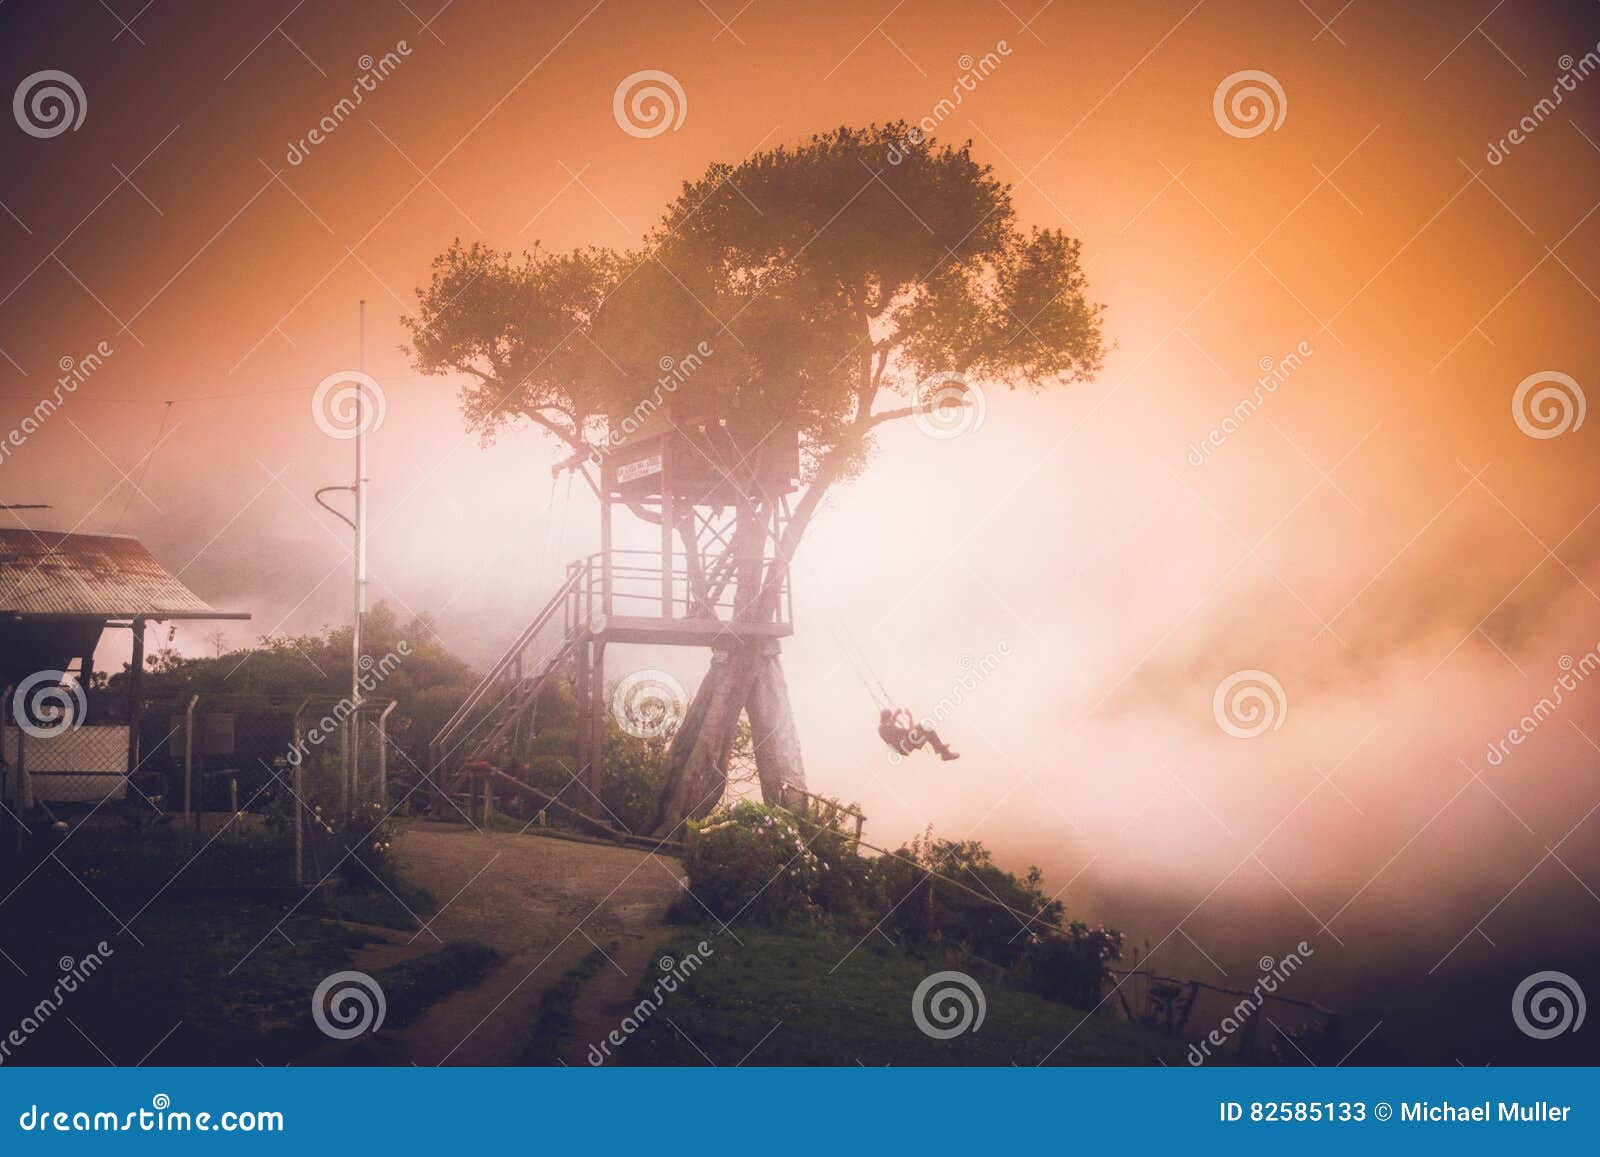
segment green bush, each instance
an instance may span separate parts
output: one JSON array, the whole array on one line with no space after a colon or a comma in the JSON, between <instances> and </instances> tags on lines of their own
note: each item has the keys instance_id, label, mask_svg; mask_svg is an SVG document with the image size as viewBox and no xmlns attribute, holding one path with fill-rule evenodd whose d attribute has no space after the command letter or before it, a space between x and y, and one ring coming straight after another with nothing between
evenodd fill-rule
<instances>
[{"instance_id":1,"label":"green bush","mask_svg":"<svg viewBox=\"0 0 1600 1157\"><path fill-rule=\"evenodd\" d=\"M604 774L601 794L605 813L613 824L628 832L641 832L647 828L663 781L668 738L638 738L623 732L612 716L608 715Z\"/></svg>"},{"instance_id":2,"label":"green bush","mask_svg":"<svg viewBox=\"0 0 1600 1157\"><path fill-rule=\"evenodd\" d=\"M941 948L958 948L1006 968L1020 962L1038 940L1037 923L1058 924L1065 907L1043 893L1040 870L1032 868L1021 878L994 865L989 850L977 841L935 839L930 832L877 862L886 904L892 910L885 924L911 943ZM964 888L955 886L949 880L959 880Z\"/></svg>"},{"instance_id":3,"label":"green bush","mask_svg":"<svg viewBox=\"0 0 1600 1157\"><path fill-rule=\"evenodd\" d=\"M380 802L373 801L341 815L336 808L325 809L319 802L311 804L308 811L302 809L308 837L325 836L335 848L333 852L340 862L342 874L357 885L370 886L377 879L389 884L401 878L393 854L394 841L398 833L397 825ZM282 819L269 814L269 824L287 826L292 823L292 817Z\"/></svg>"},{"instance_id":4,"label":"green bush","mask_svg":"<svg viewBox=\"0 0 1600 1157\"><path fill-rule=\"evenodd\" d=\"M853 820L836 805L813 805L797 813L747 801L691 825L685 860L695 910L703 905L725 921L737 916L774 926L800 921L850 927L875 920L881 906L881 892L872 862L859 856L853 834Z\"/></svg>"},{"instance_id":5,"label":"green bush","mask_svg":"<svg viewBox=\"0 0 1600 1157\"><path fill-rule=\"evenodd\" d=\"M1099 1005L1109 963L1119 960L1124 934L1101 926L1091 927L1081 922L1073 922L1065 928L1064 934L1052 933L1031 946L1014 975L1019 986L1046 998L1089 1011Z\"/></svg>"},{"instance_id":6,"label":"green bush","mask_svg":"<svg viewBox=\"0 0 1600 1157\"><path fill-rule=\"evenodd\" d=\"M1047 896L1037 867L1020 876L995 866L990 851L977 841L937 839L929 832L890 855L864 859L846 825L854 821L836 805L812 805L797 814L747 801L691 825L685 859L691 897L675 905L675 918L693 920L708 910L722 921L745 921L777 927L812 924L859 932L876 927L916 952L988 963L1007 969L1017 987L1077 1008L1092 1009L1099 1001L1109 965L1120 958L1123 933L1079 922L1063 925L1064 904Z\"/></svg>"},{"instance_id":7,"label":"green bush","mask_svg":"<svg viewBox=\"0 0 1600 1157\"><path fill-rule=\"evenodd\" d=\"M1044 894L1041 872L1034 866L1021 878L994 865L989 850L977 841L935 839L930 832L877 862L885 902L891 912L884 924L911 945L972 956L1005 967L1018 987L1078 1008L1090 1009L1098 1005L1109 965L1120 958L1124 933L1078 922L1063 924L1064 904Z\"/></svg>"},{"instance_id":8,"label":"green bush","mask_svg":"<svg viewBox=\"0 0 1600 1157\"><path fill-rule=\"evenodd\" d=\"M854 818L835 801L812 801L792 817L806 844L818 858L821 866L810 894L820 914L829 925L847 928L866 928L876 922L884 908L882 885L873 860L861 857L854 835Z\"/></svg>"},{"instance_id":9,"label":"green bush","mask_svg":"<svg viewBox=\"0 0 1600 1157\"><path fill-rule=\"evenodd\" d=\"M564 672L549 680L539 694L534 735L518 750L508 750L493 759L512 775L580 810L591 811L593 804L586 786L574 773L573 753L578 742L579 708L570 673ZM647 828L659 792L670 735L642 738L624 732L612 711L605 715L605 764L599 804L605 821L621 831L636 833ZM514 793L497 790L497 807L509 814L531 818L538 806ZM565 815L553 810L547 817L553 826L570 826Z\"/></svg>"},{"instance_id":10,"label":"green bush","mask_svg":"<svg viewBox=\"0 0 1600 1157\"><path fill-rule=\"evenodd\" d=\"M746 801L725 812L715 813L702 822L691 824L685 859L690 889L695 898L722 921L738 917L772 925L812 920L819 912L816 896L823 875L832 871L807 843L801 828L788 812Z\"/></svg>"}]
</instances>

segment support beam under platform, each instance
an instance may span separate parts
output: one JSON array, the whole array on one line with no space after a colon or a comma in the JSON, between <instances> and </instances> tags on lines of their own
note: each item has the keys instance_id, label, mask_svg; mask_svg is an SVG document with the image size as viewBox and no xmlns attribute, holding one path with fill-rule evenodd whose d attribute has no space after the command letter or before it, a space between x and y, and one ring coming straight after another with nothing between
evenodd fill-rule
<instances>
[{"instance_id":1,"label":"support beam under platform","mask_svg":"<svg viewBox=\"0 0 1600 1157\"><path fill-rule=\"evenodd\" d=\"M793 634L793 625L789 623L745 623L707 619L671 619L614 615L591 624L591 634L612 642L669 645L711 646L717 643L748 639L771 639L788 637Z\"/></svg>"}]
</instances>

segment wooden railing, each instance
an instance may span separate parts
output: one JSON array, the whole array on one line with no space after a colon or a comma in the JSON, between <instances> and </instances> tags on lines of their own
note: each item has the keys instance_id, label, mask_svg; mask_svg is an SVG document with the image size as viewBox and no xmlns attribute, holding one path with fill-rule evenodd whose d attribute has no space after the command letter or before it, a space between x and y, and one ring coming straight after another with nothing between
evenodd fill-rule
<instances>
[{"instance_id":1,"label":"wooden railing","mask_svg":"<svg viewBox=\"0 0 1600 1157\"><path fill-rule=\"evenodd\" d=\"M854 819L854 839L857 844L861 843L864 825L867 817L857 807L840 804L835 800L814 794L783 782L780 786L782 806L789 807L789 796L795 795L813 802L821 809L835 816L840 815L848 816Z\"/></svg>"},{"instance_id":2,"label":"wooden railing","mask_svg":"<svg viewBox=\"0 0 1600 1157\"><path fill-rule=\"evenodd\" d=\"M531 624L521 633L434 737L429 746L430 765L434 771L442 770L499 708L515 696L529 678L541 678L552 659L562 653L573 632L575 621L572 605L580 585L579 576L569 570L568 576ZM529 655L556 620L560 612L561 639L544 654Z\"/></svg>"},{"instance_id":3,"label":"wooden railing","mask_svg":"<svg viewBox=\"0 0 1600 1157\"><path fill-rule=\"evenodd\" d=\"M1106 968L1107 973L1117 979L1107 999L1113 994L1129 1022L1154 1024L1173 1036L1182 1037L1189 1026L1194 1009L1202 993L1210 993L1232 1001L1249 1001L1253 1005L1248 1016L1234 1018L1241 1021L1240 1029L1229 1037L1235 1044L1237 1058L1243 1060L1250 1056L1260 1034L1260 1023L1268 1002L1309 1012L1321 1020L1328 1040L1339 1041L1343 1030L1344 1014L1317 1002L1285 996L1275 992L1247 991L1192 979L1164 976L1147 969ZM1145 981L1146 1012L1141 1017L1128 999L1130 982L1137 978ZM1163 993L1160 999L1152 1000L1152 993Z\"/></svg>"},{"instance_id":4,"label":"wooden railing","mask_svg":"<svg viewBox=\"0 0 1600 1157\"><path fill-rule=\"evenodd\" d=\"M578 582L571 608L576 621L584 622L599 614L668 619L735 619L741 601L736 572L741 569L738 557L722 553L707 558L705 568L693 571L674 554L671 566L663 566L660 551L615 549L609 552L596 552L569 565L568 578ZM776 585L776 623L792 623L792 602L787 568L778 558L749 558L752 581L762 593Z\"/></svg>"}]
</instances>

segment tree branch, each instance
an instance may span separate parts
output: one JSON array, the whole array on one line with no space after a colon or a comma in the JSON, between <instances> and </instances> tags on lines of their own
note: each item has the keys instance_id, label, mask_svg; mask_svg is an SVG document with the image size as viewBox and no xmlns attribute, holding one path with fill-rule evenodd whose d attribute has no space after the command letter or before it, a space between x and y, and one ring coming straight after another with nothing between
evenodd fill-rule
<instances>
[{"instance_id":1,"label":"tree branch","mask_svg":"<svg viewBox=\"0 0 1600 1157\"><path fill-rule=\"evenodd\" d=\"M659 526L663 520L662 515L658 512L653 512L638 502L628 502L626 505L628 510L643 521Z\"/></svg>"},{"instance_id":2,"label":"tree branch","mask_svg":"<svg viewBox=\"0 0 1600 1157\"><path fill-rule=\"evenodd\" d=\"M556 464L554 471L557 475L564 469L570 469L581 476L597 497L602 497L598 482L584 466L594 452L594 447L575 433L570 432L548 418L537 409L519 410L537 424L561 438L575 452L566 459Z\"/></svg>"},{"instance_id":3,"label":"tree branch","mask_svg":"<svg viewBox=\"0 0 1600 1157\"><path fill-rule=\"evenodd\" d=\"M870 415L866 425L870 429L891 421L910 416L916 413L916 406L908 406L893 410L885 411Z\"/></svg>"},{"instance_id":4,"label":"tree branch","mask_svg":"<svg viewBox=\"0 0 1600 1157\"><path fill-rule=\"evenodd\" d=\"M520 411L533 421L560 438L574 450L587 457L594 449L574 431L569 431L547 417L541 412L541 408L533 408Z\"/></svg>"}]
</instances>

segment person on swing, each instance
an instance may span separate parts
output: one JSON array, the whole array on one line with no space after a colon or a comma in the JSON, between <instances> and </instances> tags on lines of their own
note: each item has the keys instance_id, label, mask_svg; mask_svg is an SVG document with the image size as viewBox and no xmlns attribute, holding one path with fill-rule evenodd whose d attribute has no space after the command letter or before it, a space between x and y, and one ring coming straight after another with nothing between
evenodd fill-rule
<instances>
[{"instance_id":1,"label":"person on swing","mask_svg":"<svg viewBox=\"0 0 1600 1157\"><path fill-rule=\"evenodd\" d=\"M907 756L925 746L931 747L943 761L955 760L960 756L949 748L933 730L921 727L914 721L909 712L902 709L891 710L886 708L880 711L879 735L891 748Z\"/></svg>"}]
</instances>

